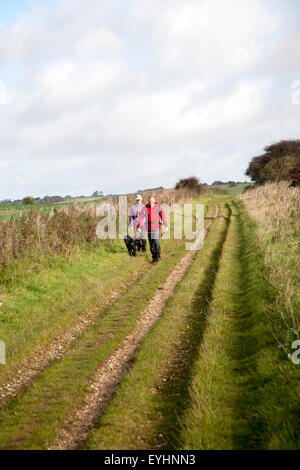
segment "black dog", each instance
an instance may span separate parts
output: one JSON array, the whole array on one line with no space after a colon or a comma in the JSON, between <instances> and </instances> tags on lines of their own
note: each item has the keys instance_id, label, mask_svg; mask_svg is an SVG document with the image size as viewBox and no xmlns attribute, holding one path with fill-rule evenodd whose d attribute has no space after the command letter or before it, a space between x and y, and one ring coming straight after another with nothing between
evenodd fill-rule
<instances>
[{"instance_id":1,"label":"black dog","mask_svg":"<svg viewBox=\"0 0 300 470\"><path fill-rule=\"evenodd\" d=\"M127 235L125 235L124 238L124 242L127 248L128 252L130 256L136 256L136 242L131 236Z\"/></svg>"}]
</instances>

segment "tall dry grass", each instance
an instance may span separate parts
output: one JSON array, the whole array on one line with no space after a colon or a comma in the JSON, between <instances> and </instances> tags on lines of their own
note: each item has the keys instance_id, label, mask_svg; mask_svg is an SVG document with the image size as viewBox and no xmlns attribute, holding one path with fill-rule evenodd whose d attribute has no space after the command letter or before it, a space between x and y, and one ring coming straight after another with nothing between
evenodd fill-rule
<instances>
[{"instance_id":1,"label":"tall dry grass","mask_svg":"<svg viewBox=\"0 0 300 470\"><path fill-rule=\"evenodd\" d=\"M278 293L276 300L278 311L281 316L286 331L291 332L298 337L300 332L300 297L299 293L300 269L300 188L291 188L287 182L270 183L246 192L240 196L250 215L258 225L258 238L260 246L264 253L265 263L268 268L270 283Z\"/></svg>"},{"instance_id":2,"label":"tall dry grass","mask_svg":"<svg viewBox=\"0 0 300 470\"><path fill-rule=\"evenodd\" d=\"M95 229L97 222L95 208L90 207L80 208L75 206L70 208L56 209L47 214L39 210L31 210L29 214L16 218L10 218L0 223L0 265L3 270L7 269L12 261L18 259L34 254L36 255L41 254L45 255L58 254L69 255L73 247L86 243L91 244L97 241Z\"/></svg>"},{"instance_id":3,"label":"tall dry grass","mask_svg":"<svg viewBox=\"0 0 300 470\"><path fill-rule=\"evenodd\" d=\"M91 246L98 244L104 245L111 250L114 242L110 240L100 241L96 234L96 228L100 219L97 215L97 205L104 203L109 203L113 205L118 216L119 197L102 198L99 202L80 206L75 203L73 207L61 207L52 209L50 213L43 212L39 209L32 209L29 213L0 222L0 269L7 270L13 261L36 255L50 256L56 254L67 257L71 254L74 248L84 244ZM199 196L195 191L183 190L161 190L155 192L156 199L161 203L169 204L182 203ZM128 207L135 202L135 195L131 193L128 197ZM143 193L144 203L148 198L150 192Z\"/></svg>"},{"instance_id":4,"label":"tall dry grass","mask_svg":"<svg viewBox=\"0 0 300 470\"><path fill-rule=\"evenodd\" d=\"M221 193L221 192L218 188L206 187L202 187L201 191L194 190L188 189L165 189L153 191L146 191L142 193L143 203L146 204L150 195L154 195L157 202L161 204L169 204L167 205L180 204L189 201L201 196L210 194ZM118 200L118 196L114 196L114 197L102 199L102 201L107 202L111 202L117 210ZM127 195L128 205L134 204L136 193Z\"/></svg>"}]
</instances>

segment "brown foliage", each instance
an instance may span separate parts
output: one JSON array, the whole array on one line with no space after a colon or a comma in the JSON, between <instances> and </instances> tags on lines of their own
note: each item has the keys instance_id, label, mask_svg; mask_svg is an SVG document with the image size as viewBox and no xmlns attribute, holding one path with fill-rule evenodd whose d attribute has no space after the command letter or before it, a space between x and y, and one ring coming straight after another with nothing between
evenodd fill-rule
<instances>
[{"instance_id":1,"label":"brown foliage","mask_svg":"<svg viewBox=\"0 0 300 470\"><path fill-rule=\"evenodd\" d=\"M203 189L203 185L202 185L197 177L191 176L191 177L180 179L177 183L175 187L176 190L183 189L190 190L194 192L201 193Z\"/></svg>"},{"instance_id":2,"label":"brown foliage","mask_svg":"<svg viewBox=\"0 0 300 470\"><path fill-rule=\"evenodd\" d=\"M34 254L46 254L50 255L55 253L67 255L72 247L78 246L82 243L93 243L97 241L95 228L98 220L95 213L95 208L86 208L83 210L75 206L71 208L59 210L55 208L52 212L48 214L38 210L31 210L28 215L16 218L12 218L0 223L0 264L2 268L5 268L15 259Z\"/></svg>"},{"instance_id":3,"label":"brown foliage","mask_svg":"<svg viewBox=\"0 0 300 470\"><path fill-rule=\"evenodd\" d=\"M293 187L300 186L300 159L299 157L294 167L291 171L290 173L290 177L292 181L292 185Z\"/></svg>"},{"instance_id":4,"label":"brown foliage","mask_svg":"<svg viewBox=\"0 0 300 470\"><path fill-rule=\"evenodd\" d=\"M300 161L300 140L284 140L268 146L264 149L265 153L260 156L254 157L251 161L245 174L250 177L251 180L259 184L269 181L293 181L295 186L298 180L297 177L292 176Z\"/></svg>"}]
</instances>

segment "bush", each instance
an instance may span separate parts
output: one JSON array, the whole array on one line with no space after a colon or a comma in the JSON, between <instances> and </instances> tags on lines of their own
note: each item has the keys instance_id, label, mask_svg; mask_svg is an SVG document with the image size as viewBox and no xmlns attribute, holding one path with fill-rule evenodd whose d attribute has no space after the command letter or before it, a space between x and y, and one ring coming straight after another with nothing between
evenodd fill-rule
<instances>
[{"instance_id":1,"label":"bush","mask_svg":"<svg viewBox=\"0 0 300 470\"><path fill-rule=\"evenodd\" d=\"M291 173L293 170L297 162L296 156L292 155L288 155L281 158L274 158L267 163L262 170L261 174L266 181L274 182L285 181L289 181L291 177Z\"/></svg>"},{"instance_id":2,"label":"bush","mask_svg":"<svg viewBox=\"0 0 300 470\"><path fill-rule=\"evenodd\" d=\"M184 189L190 190L194 192L201 193L203 189L203 185L202 185L197 177L191 176L192 177L181 179L179 180L175 186L176 191L177 190Z\"/></svg>"},{"instance_id":3,"label":"bush","mask_svg":"<svg viewBox=\"0 0 300 470\"><path fill-rule=\"evenodd\" d=\"M249 185L248 185L243 189L242 194L243 194L248 191L253 190L255 187L256 189L256 186L252 184L251 184Z\"/></svg>"},{"instance_id":4,"label":"bush","mask_svg":"<svg viewBox=\"0 0 300 470\"><path fill-rule=\"evenodd\" d=\"M262 184L268 181L276 182L283 181L291 181L296 186L298 181L297 173L297 169L300 164L300 140L284 140L273 144L264 149L265 154L253 158L250 163L246 172L246 175L250 177L253 182L260 184Z\"/></svg>"},{"instance_id":5,"label":"bush","mask_svg":"<svg viewBox=\"0 0 300 470\"><path fill-rule=\"evenodd\" d=\"M29 197L25 197L23 200L23 204L30 205L36 204L35 203L36 201L31 197L27 196Z\"/></svg>"}]
</instances>

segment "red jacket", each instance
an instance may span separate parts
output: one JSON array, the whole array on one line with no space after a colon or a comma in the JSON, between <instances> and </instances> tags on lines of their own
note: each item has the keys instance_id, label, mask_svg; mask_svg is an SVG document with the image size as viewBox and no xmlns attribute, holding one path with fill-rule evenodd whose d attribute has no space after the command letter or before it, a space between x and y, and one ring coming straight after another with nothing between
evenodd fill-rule
<instances>
[{"instance_id":1,"label":"red jacket","mask_svg":"<svg viewBox=\"0 0 300 470\"><path fill-rule=\"evenodd\" d=\"M168 226L165 214L161 206L156 202L155 203L152 209L150 203L149 203L145 206L144 207L141 213L137 228L139 228L145 223L148 228L148 232L152 232L155 230L160 229L160 221L162 221L166 228Z\"/></svg>"}]
</instances>

